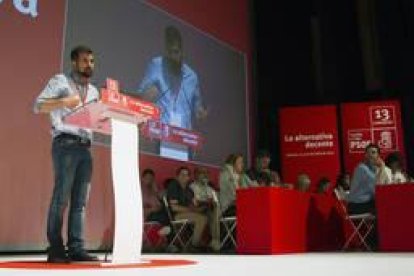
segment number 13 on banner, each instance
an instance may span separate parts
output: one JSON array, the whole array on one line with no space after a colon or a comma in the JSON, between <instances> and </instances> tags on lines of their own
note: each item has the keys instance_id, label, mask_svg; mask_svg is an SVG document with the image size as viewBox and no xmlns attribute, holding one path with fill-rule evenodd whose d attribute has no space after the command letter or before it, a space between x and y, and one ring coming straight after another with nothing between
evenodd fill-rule
<instances>
[{"instance_id":1,"label":"number 13 on banner","mask_svg":"<svg viewBox=\"0 0 414 276\"><path fill-rule=\"evenodd\" d=\"M393 106L374 106L370 108L371 127L372 126L380 125L382 126L386 125L387 126L394 126L396 125L395 116L395 111Z\"/></svg>"}]
</instances>

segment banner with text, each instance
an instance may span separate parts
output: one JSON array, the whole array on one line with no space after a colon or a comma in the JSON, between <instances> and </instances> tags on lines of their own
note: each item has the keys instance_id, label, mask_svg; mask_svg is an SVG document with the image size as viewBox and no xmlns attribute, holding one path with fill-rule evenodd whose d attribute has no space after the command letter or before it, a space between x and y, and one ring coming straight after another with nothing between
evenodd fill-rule
<instances>
[{"instance_id":1,"label":"banner with text","mask_svg":"<svg viewBox=\"0 0 414 276\"><path fill-rule=\"evenodd\" d=\"M312 182L311 186L313 190L321 178L326 177L334 184L340 169L340 162L338 146L338 136L336 106L313 106L311 107L296 107L282 108L280 111L280 126L281 134L280 138L282 171L284 182L291 183L295 183L298 175L302 173L308 174Z\"/></svg>"},{"instance_id":2,"label":"banner with text","mask_svg":"<svg viewBox=\"0 0 414 276\"><path fill-rule=\"evenodd\" d=\"M380 102L346 103L341 105L341 115L343 132L343 151L345 171L352 174L355 167L364 157L364 151L366 146L370 143L376 143L381 149L381 155L384 159L390 153L396 151L404 153L403 133L401 123L400 105L398 101L378 101Z\"/></svg>"}]
</instances>

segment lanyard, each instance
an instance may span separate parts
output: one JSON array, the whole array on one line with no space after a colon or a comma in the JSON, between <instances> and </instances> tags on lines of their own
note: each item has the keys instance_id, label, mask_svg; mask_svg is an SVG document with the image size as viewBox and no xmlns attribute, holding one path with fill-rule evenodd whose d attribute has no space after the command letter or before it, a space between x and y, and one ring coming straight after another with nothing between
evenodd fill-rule
<instances>
[{"instance_id":1,"label":"lanyard","mask_svg":"<svg viewBox=\"0 0 414 276\"><path fill-rule=\"evenodd\" d=\"M182 87L182 77L170 76L170 87L173 97L173 111L176 112L177 101Z\"/></svg>"},{"instance_id":2,"label":"lanyard","mask_svg":"<svg viewBox=\"0 0 414 276\"><path fill-rule=\"evenodd\" d=\"M69 83L72 89L80 96L82 105L84 105L86 101L88 93L88 86L86 85L82 87L82 85L76 83L72 75L71 75L69 79Z\"/></svg>"}]
</instances>

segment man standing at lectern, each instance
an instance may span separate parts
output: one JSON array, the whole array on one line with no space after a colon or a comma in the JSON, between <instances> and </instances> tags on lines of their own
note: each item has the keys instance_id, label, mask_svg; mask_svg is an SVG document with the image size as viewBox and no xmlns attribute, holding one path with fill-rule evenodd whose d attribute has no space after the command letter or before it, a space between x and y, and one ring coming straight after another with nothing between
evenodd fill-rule
<instances>
[{"instance_id":1,"label":"man standing at lectern","mask_svg":"<svg viewBox=\"0 0 414 276\"><path fill-rule=\"evenodd\" d=\"M54 173L54 188L48 213L47 230L47 237L50 245L48 249L48 262L57 263L67 263L71 261L97 261L96 257L88 254L84 247L83 233L85 208L88 197L92 172L92 160L89 148L91 143L91 133L87 130L63 124L63 118L76 108L81 108L88 102L99 99L99 92L90 82L94 67L94 58L93 51L85 46L78 46L71 51L71 63L72 69L69 74L59 74L52 77L35 101L34 108L35 113L42 113L49 114L52 126L51 132L53 137L52 148L52 154ZM65 208L70 201L68 224L68 236L67 240L68 254L66 254L62 236L63 215Z\"/></svg>"}]
</instances>

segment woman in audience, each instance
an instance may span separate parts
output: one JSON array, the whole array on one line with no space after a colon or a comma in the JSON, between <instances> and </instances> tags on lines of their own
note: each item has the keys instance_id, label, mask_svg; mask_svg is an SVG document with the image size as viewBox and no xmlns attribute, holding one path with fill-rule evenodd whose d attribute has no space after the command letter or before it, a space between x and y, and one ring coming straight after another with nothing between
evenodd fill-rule
<instances>
[{"instance_id":1,"label":"woman in audience","mask_svg":"<svg viewBox=\"0 0 414 276\"><path fill-rule=\"evenodd\" d=\"M240 188L246 188L250 186L257 186L244 172L244 157L240 154L232 154L228 156L228 157L220 173L220 177L219 182L220 186L219 199L222 216L235 216L236 212L236 190Z\"/></svg>"},{"instance_id":2,"label":"woman in audience","mask_svg":"<svg viewBox=\"0 0 414 276\"><path fill-rule=\"evenodd\" d=\"M143 202L144 218L145 221L157 222L161 224L162 227L157 231L160 236L167 236L171 231L169 219L164 206L162 203L161 199L155 180L155 172L151 169L145 169L142 174L141 179L141 186Z\"/></svg>"}]
</instances>

